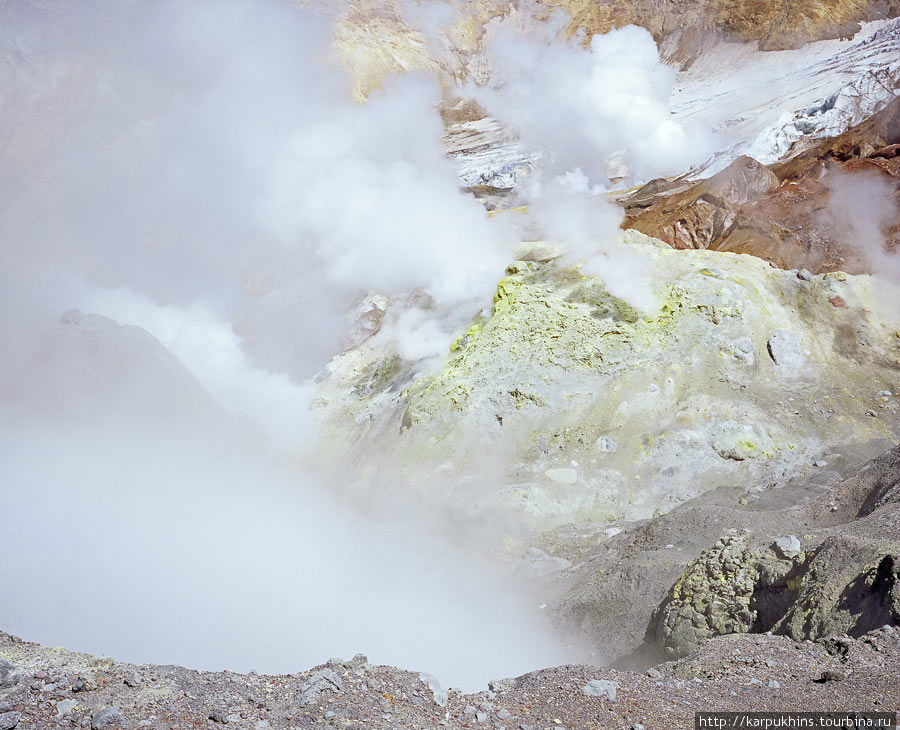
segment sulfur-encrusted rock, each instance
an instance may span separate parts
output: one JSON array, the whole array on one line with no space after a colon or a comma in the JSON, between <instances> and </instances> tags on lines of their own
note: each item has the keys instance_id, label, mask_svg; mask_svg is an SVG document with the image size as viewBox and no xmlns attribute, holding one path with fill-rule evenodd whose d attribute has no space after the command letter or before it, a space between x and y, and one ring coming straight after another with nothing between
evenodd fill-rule
<instances>
[{"instance_id":1,"label":"sulfur-encrusted rock","mask_svg":"<svg viewBox=\"0 0 900 730\"><path fill-rule=\"evenodd\" d=\"M870 417L871 398L896 381L900 365L898 289L868 276L842 276L843 307L834 307L821 279L807 283L754 257L709 251L678 252L635 231L627 231L621 255L629 257L635 270L646 272L655 304L642 311L627 302L628 286L551 261L518 266L498 283L493 301L454 342L442 367L414 379L417 365L403 362L376 337L333 359L320 378L317 405L324 450L341 449L341 462L367 464L361 484L385 467L400 472L402 480L457 494L489 489L492 508L515 511L527 526L545 530L570 522L598 522L651 517L724 484L767 485L805 470L824 453L841 443L900 438L900 419ZM896 403L882 403L888 415Z\"/></svg>"},{"instance_id":2,"label":"sulfur-encrusted rock","mask_svg":"<svg viewBox=\"0 0 900 730\"><path fill-rule=\"evenodd\" d=\"M668 658L679 658L688 655L708 639L717 635L748 632L753 625L756 615L749 605L759 574L754 552L748 547L748 533L731 530L723 535L712 548L705 551L690 563L660 609L657 627L657 636Z\"/></svg>"}]
</instances>

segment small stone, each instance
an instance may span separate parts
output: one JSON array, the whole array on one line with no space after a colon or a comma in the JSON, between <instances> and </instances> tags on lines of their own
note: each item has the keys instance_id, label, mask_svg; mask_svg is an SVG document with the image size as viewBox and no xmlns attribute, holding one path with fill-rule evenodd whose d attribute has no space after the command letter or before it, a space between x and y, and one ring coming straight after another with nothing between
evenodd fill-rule
<instances>
[{"instance_id":1,"label":"small stone","mask_svg":"<svg viewBox=\"0 0 900 730\"><path fill-rule=\"evenodd\" d=\"M780 683L774 679L770 679L767 684L767 687L775 689L780 688Z\"/></svg>"},{"instance_id":2,"label":"small stone","mask_svg":"<svg viewBox=\"0 0 900 730\"><path fill-rule=\"evenodd\" d=\"M891 390L883 390L878 393L879 398L880 397L889 397L893 394Z\"/></svg>"},{"instance_id":3,"label":"small stone","mask_svg":"<svg viewBox=\"0 0 900 730\"><path fill-rule=\"evenodd\" d=\"M645 730L644 726L642 724L638 723L633 725L632 724L631 730Z\"/></svg>"},{"instance_id":4,"label":"small stone","mask_svg":"<svg viewBox=\"0 0 900 730\"><path fill-rule=\"evenodd\" d=\"M307 707L316 703L322 693L337 693L343 690L343 685L339 676L332 669L323 669L316 672L300 687L300 691L296 696L296 702L302 707Z\"/></svg>"},{"instance_id":5,"label":"small stone","mask_svg":"<svg viewBox=\"0 0 900 730\"><path fill-rule=\"evenodd\" d=\"M68 714L72 712L76 706L77 702L73 699L69 699L58 702L56 705L58 716L63 716Z\"/></svg>"},{"instance_id":6,"label":"small stone","mask_svg":"<svg viewBox=\"0 0 900 730\"><path fill-rule=\"evenodd\" d=\"M805 269L801 269L796 273L797 278L803 281L811 281L813 278L813 274L809 271Z\"/></svg>"},{"instance_id":7,"label":"small stone","mask_svg":"<svg viewBox=\"0 0 900 730\"><path fill-rule=\"evenodd\" d=\"M136 672L126 672L123 678L123 682L126 686L134 688L138 687L142 683L142 679L140 674Z\"/></svg>"},{"instance_id":8,"label":"small stone","mask_svg":"<svg viewBox=\"0 0 900 730\"><path fill-rule=\"evenodd\" d=\"M556 468L545 471L545 476L552 481L560 484L573 485L578 481L578 475L576 470L571 468Z\"/></svg>"},{"instance_id":9,"label":"small stone","mask_svg":"<svg viewBox=\"0 0 900 730\"><path fill-rule=\"evenodd\" d=\"M94 714L91 720L91 726L92 730L117 730L125 727L126 719L118 707L103 707Z\"/></svg>"},{"instance_id":10,"label":"small stone","mask_svg":"<svg viewBox=\"0 0 900 730\"><path fill-rule=\"evenodd\" d=\"M208 714L208 718L214 722L222 724L228 724L228 719L223 710L214 709Z\"/></svg>"},{"instance_id":11,"label":"small stone","mask_svg":"<svg viewBox=\"0 0 900 730\"><path fill-rule=\"evenodd\" d=\"M822 672L821 676L817 681L818 683L835 682L839 682L845 679L845 674L837 670L828 669Z\"/></svg>"},{"instance_id":12,"label":"small stone","mask_svg":"<svg viewBox=\"0 0 900 730\"><path fill-rule=\"evenodd\" d=\"M469 716L473 715L477 712L477 708L475 706L471 705L466 705L463 711L465 715Z\"/></svg>"},{"instance_id":13,"label":"small stone","mask_svg":"<svg viewBox=\"0 0 900 730\"><path fill-rule=\"evenodd\" d=\"M496 714L497 719L503 721L507 720L512 716L510 712L504 708L499 710Z\"/></svg>"},{"instance_id":14,"label":"small stone","mask_svg":"<svg viewBox=\"0 0 900 730\"><path fill-rule=\"evenodd\" d=\"M0 730L12 730L18 725L21 718L21 713L17 712L7 712L0 715Z\"/></svg>"},{"instance_id":15,"label":"small stone","mask_svg":"<svg viewBox=\"0 0 900 730\"><path fill-rule=\"evenodd\" d=\"M225 719L226 723L236 723L240 721L240 715L236 713L230 713Z\"/></svg>"},{"instance_id":16,"label":"small stone","mask_svg":"<svg viewBox=\"0 0 900 730\"><path fill-rule=\"evenodd\" d=\"M419 680L423 682L428 686L432 693L434 701L436 704L442 707L446 706L448 701L448 692L434 676L426 673L419 673Z\"/></svg>"},{"instance_id":17,"label":"small stone","mask_svg":"<svg viewBox=\"0 0 900 730\"><path fill-rule=\"evenodd\" d=\"M93 691L97 689L96 679L90 675L79 675L72 684L72 692L84 692Z\"/></svg>"},{"instance_id":18,"label":"small stone","mask_svg":"<svg viewBox=\"0 0 900 730\"><path fill-rule=\"evenodd\" d=\"M509 679L497 680L489 680L488 686L489 690L495 693L505 692L511 690L515 684L515 679Z\"/></svg>"},{"instance_id":19,"label":"small stone","mask_svg":"<svg viewBox=\"0 0 900 730\"><path fill-rule=\"evenodd\" d=\"M331 719L335 717L335 713L334 712L329 710L324 713L324 718L327 720Z\"/></svg>"},{"instance_id":20,"label":"small stone","mask_svg":"<svg viewBox=\"0 0 900 730\"><path fill-rule=\"evenodd\" d=\"M818 468L824 468L828 465L826 461L822 460L818 460L814 462L814 466Z\"/></svg>"},{"instance_id":21,"label":"small stone","mask_svg":"<svg viewBox=\"0 0 900 730\"><path fill-rule=\"evenodd\" d=\"M663 676L661 672L655 668L651 668L646 671L646 675L651 678L656 680L660 680Z\"/></svg>"},{"instance_id":22,"label":"small stone","mask_svg":"<svg viewBox=\"0 0 900 730\"><path fill-rule=\"evenodd\" d=\"M367 656L361 653L357 653L353 658L348 661L344 663L344 666L350 669L356 669L364 667L368 664L368 660Z\"/></svg>"},{"instance_id":23,"label":"small stone","mask_svg":"<svg viewBox=\"0 0 900 730\"><path fill-rule=\"evenodd\" d=\"M269 722L266 720L258 720L254 726L254 730L268 730L270 726Z\"/></svg>"},{"instance_id":24,"label":"small stone","mask_svg":"<svg viewBox=\"0 0 900 730\"><path fill-rule=\"evenodd\" d=\"M601 436L596 441L596 446L599 451L609 453L615 452L619 449L619 445L611 438L607 436Z\"/></svg>"},{"instance_id":25,"label":"small stone","mask_svg":"<svg viewBox=\"0 0 900 730\"><path fill-rule=\"evenodd\" d=\"M806 360L795 333L789 330L780 329L774 331L767 343L768 353L777 367L780 374L787 377L798 377L806 367Z\"/></svg>"},{"instance_id":26,"label":"small stone","mask_svg":"<svg viewBox=\"0 0 900 730\"><path fill-rule=\"evenodd\" d=\"M487 714L483 711L477 711L476 714L476 720L478 723L482 723L486 722L487 718Z\"/></svg>"},{"instance_id":27,"label":"small stone","mask_svg":"<svg viewBox=\"0 0 900 730\"><path fill-rule=\"evenodd\" d=\"M622 528L616 527L609 527L604 530L604 534L607 538L611 538L619 534L623 531Z\"/></svg>"},{"instance_id":28,"label":"small stone","mask_svg":"<svg viewBox=\"0 0 900 730\"><path fill-rule=\"evenodd\" d=\"M738 500L738 504L742 506L746 506L748 504L748 500L744 497L742 497Z\"/></svg>"},{"instance_id":29,"label":"small stone","mask_svg":"<svg viewBox=\"0 0 900 730\"><path fill-rule=\"evenodd\" d=\"M4 659L0 659L0 689L7 688L13 686L19 682L21 678L21 674L15 670L14 665Z\"/></svg>"},{"instance_id":30,"label":"small stone","mask_svg":"<svg viewBox=\"0 0 900 730\"><path fill-rule=\"evenodd\" d=\"M773 544L773 548L785 558L792 559L800 554L801 550L801 545L799 540L794 534L777 538Z\"/></svg>"},{"instance_id":31,"label":"small stone","mask_svg":"<svg viewBox=\"0 0 900 730\"><path fill-rule=\"evenodd\" d=\"M611 701L615 701L617 690L617 683L607 680L597 680L595 679L588 682L582 689L583 694L587 696L606 697Z\"/></svg>"},{"instance_id":32,"label":"small stone","mask_svg":"<svg viewBox=\"0 0 900 730\"><path fill-rule=\"evenodd\" d=\"M866 415L872 417L877 417L877 413L873 410L870 409L866 411Z\"/></svg>"}]
</instances>

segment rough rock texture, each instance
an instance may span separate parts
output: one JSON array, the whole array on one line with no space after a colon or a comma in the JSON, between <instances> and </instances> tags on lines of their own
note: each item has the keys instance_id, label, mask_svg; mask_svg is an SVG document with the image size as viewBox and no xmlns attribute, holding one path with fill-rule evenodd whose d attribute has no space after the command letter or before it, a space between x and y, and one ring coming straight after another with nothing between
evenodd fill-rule
<instances>
[{"instance_id":1,"label":"rough rock texture","mask_svg":"<svg viewBox=\"0 0 900 730\"><path fill-rule=\"evenodd\" d=\"M626 226L659 238L679 249L709 249L753 254L787 269L807 269L816 273L839 270L857 273L872 272L875 261L838 222L828 207L832 182L837 174L876 176L896 190L898 212L900 200L900 98L867 121L838 136L796 154L792 159L768 168L748 157L741 157L721 172L702 182L669 184L662 181L648 184L622 200L627 212ZM886 251L900 243L900 211L886 234Z\"/></svg>"},{"instance_id":2,"label":"rough rock texture","mask_svg":"<svg viewBox=\"0 0 900 730\"><path fill-rule=\"evenodd\" d=\"M440 40L429 39L401 9L398 0L353 0L344 7L334 36L338 54L354 77L354 92L360 100L381 86L386 73L419 69L438 73L445 86L464 78L478 78L482 63L480 54L492 28L501 19L523 26L545 21L553 12L561 10L569 16L567 35L584 34L585 38L630 24L646 27L663 47L670 62L687 66L712 38L723 37L729 40L759 41L761 50L796 48L815 40L852 37L860 28L859 22L900 16L900 4L894 0L841 0L832 3L821 0L801 0L790 3L716 0L668 0L662 3L651 0L539 0L533 4L499 3L492 0L479 0L455 5L455 15L445 27Z\"/></svg>"},{"instance_id":3,"label":"rough rock texture","mask_svg":"<svg viewBox=\"0 0 900 730\"><path fill-rule=\"evenodd\" d=\"M850 44L829 40L790 51L760 52L753 43L724 42L718 37L704 38L698 59L689 69L679 72L669 101L675 118L686 124L697 123L734 142L706 160L697 160L697 166L685 175L691 180L710 177L744 155L766 164L776 163L865 122L896 98L900 82L900 19L869 25ZM541 156L521 149L515 131L492 117L470 100L450 98L442 109L446 128L445 145L451 157L457 161L461 183L489 207L515 207L522 184L541 164ZM628 188L638 183L619 165L613 165L609 178L613 187ZM653 180L654 192L685 189L683 175L675 181ZM662 43L661 52L665 58L671 52L670 43Z\"/></svg>"},{"instance_id":4,"label":"rough rock texture","mask_svg":"<svg viewBox=\"0 0 900 730\"><path fill-rule=\"evenodd\" d=\"M301 686L297 698L298 704L302 707L307 707L320 701L321 694L332 694L339 693L343 688L343 684L339 676L332 669L324 669L316 672Z\"/></svg>"},{"instance_id":5,"label":"rough rock texture","mask_svg":"<svg viewBox=\"0 0 900 730\"><path fill-rule=\"evenodd\" d=\"M5 689L13 686L20 681L20 675L16 670L13 664L4 659L0 658L0 689Z\"/></svg>"},{"instance_id":6,"label":"rough rock texture","mask_svg":"<svg viewBox=\"0 0 900 730\"><path fill-rule=\"evenodd\" d=\"M641 727L652 730L692 727L695 710L808 711L810 707L834 710L896 711L900 708L900 631L891 627L870 632L859 639L838 637L817 643L796 643L785 637L746 634L715 638L689 657L662 665L645 674L586 666L561 666L491 683L491 689L465 694L450 688L445 705L435 703L430 686L414 672L365 664L354 668L336 661L323 668L340 674L345 689L303 709L292 700L314 670L283 675L237 674L229 672L199 672L172 666L136 666L23 642L0 632L0 654L13 658L31 677L43 677L0 692L0 707L14 707L0 717L12 716L21 728L85 728L107 708L120 707L120 727L129 730L145 727L154 730L224 726L260 730L347 728L351 730L500 727L511 728L582 728L586 730ZM69 678L91 666L103 680L96 691L80 694L72 707ZM144 681L136 688L125 683L123 677L139 673Z\"/></svg>"},{"instance_id":7,"label":"rough rock texture","mask_svg":"<svg viewBox=\"0 0 900 730\"><path fill-rule=\"evenodd\" d=\"M547 579L547 592L560 595L551 608L561 623L578 629L584 643L595 648L597 661L617 661L623 666L640 666L691 651L721 632L776 632L802 641L847 633L857 636L878 625L899 623L897 543L900 533L900 501L888 500L872 511L873 497L900 479L900 448L893 448L864 465L848 454L832 453L826 472L820 466L775 488L722 488L653 519L630 523L620 522L614 533L600 526L563 527L545 534L539 542L547 553L567 558L574 567ZM775 546L779 538L799 536L800 550L790 558ZM860 456L862 449L855 446L849 453Z\"/></svg>"},{"instance_id":8,"label":"rough rock texture","mask_svg":"<svg viewBox=\"0 0 900 730\"><path fill-rule=\"evenodd\" d=\"M786 3L716 0L697 2L690 0L670 0L661 3L650 0L612 0L605 2L592 2L588 0L544 0L545 6L566 8L572 17L570 32L584 31L591 34L630 24L640 25L649 29L660 42L671 35L678 39L676 56L689 63L703 33L710 31L720 33L733 40L758 40L761 50L775 50L798 47L810 41L851 36L857 31L859 21L896 16L900 11L900 6L893 2L881 3L862 0L841 0L834 2L819 0Z\"/></svg>"},{"instance_id":9,"label":"rough rock texture","mask_svg":"<svg viewBox=\"0 0 900 730\"><path fill-rule=\"evenodd\" d=\"M710 638L717 635L748 632L754 624L755 614L749 607L759 575L759 569L753 562L753 553L747 544L747 534L731 531L690 563L660 609L657 630L659 640L668 656L679 658L689 654Z\"/></svg>"},{"instance_id":10,"label":"rough rock texture","mask_svg":"<svg viewBox=\"0 0 900 730\"><path fill-rule=\"evenodd\" d=\"M791 601L787 614L773 625L773 630L796 639L816 639L837 634L859 636L877 626L900 623L900 550L899 535L895 533L893 546L868 535L834 535L829 537L775 587L787 594L783 599Z\"/></svg>"},{"instance_id":11,"label":"rough rock texture","mask_svg":"<svg viewBox=\"0 0 900 730\"><path fill-rule=\"evenodd\" d=\"M376 473L386 454L411 481L472 494L474 499L518 514L517 519L541 530L570 522L593 522L650 517L724 484L768 484L809 463L839 443L897 438L896 399L880 400L879 392L900 390L900 315L895 288L872 278L848 276L804 280L752 257L704 251L686 255L633 232L626 234L636 266L653 270L658 308L646 316L610 293L601 280L550 262L516 262L498 285L492 310L484 312L456 342L443 369L409 383L410 367L371 340L332 361L320 377L318 411L325 442L366 467L361 483ZM512 467L486 481L473 478L490 466L495 471L499 453ZM785 359L786 346L771 347L772 338L793 347L790 364ZM836 295L847 306L834 306ZM373 383L372 372L385 374Z\"/></svg>"}]
</instances>

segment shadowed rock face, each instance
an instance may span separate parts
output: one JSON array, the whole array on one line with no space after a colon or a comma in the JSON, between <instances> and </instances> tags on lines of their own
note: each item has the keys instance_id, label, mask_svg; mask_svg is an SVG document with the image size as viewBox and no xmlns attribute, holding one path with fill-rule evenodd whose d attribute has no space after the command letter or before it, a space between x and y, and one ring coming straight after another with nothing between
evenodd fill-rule
<instances>
[{"instance_id":1,"label":"shadowed rock face","mask_svg":"<svg viewBox=\"0 0 900 730\"><path fill-rule=\"evenodd\" d=\"M894 448L854 470L834 456L834 466L851 474L847 479L830 480L827 474L808 473L771 489L722 490L679 507L668 514L636 523L620 523L616 533L606 537L602 528L584 529L578 540L567 527L544 535L542 544L549 552L567 556L576 565L545 580L559 595L552 608L559 622L576 629L602 662L617 660L620 666L637 666L689 655L715 637L727 634L774 632L799 641L841 635L860 636L875 627L900 624L900 503L887 487L900 479L900 448ZM780 545L799 543L798 553L785 553ZM855 445L852 451L858 455L878 445ZM876 495L880 507L866 511Z\"/></svg>"},{"instance_id":2,"label":"shadowed rock face","mask_svg":"<svg viewBox=\"0 0 900 730\"><path fill-rule=\"evenodd\" d=\"M899 212L900 208L900 98L873 117L839 136L819 143L783 162L766 167L747 157L741 157L723 171L706 180L695 183L651 182L623 200L627 213L626 226L656 237L679 249L706 249L752 254L786 269L805 269L817 273L840 270L855 273L871 273L873 261L835 226L834 215L828 210L832 181L840 175L875 177L894 189ZM885 232L887 251L900 244L900 213Z\"/></svg>"}]
</instances>

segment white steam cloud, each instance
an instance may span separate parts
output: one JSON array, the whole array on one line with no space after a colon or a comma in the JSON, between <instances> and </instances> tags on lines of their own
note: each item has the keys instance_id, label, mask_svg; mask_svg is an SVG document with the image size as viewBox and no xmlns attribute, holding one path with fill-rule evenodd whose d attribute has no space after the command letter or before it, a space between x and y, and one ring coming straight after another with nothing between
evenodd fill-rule
<instances>
[{"instance_id":1,"label":"white steam cloud","mask_svg":"<svg viewBox=\"0 0 900 730\"><path fill-rule=\"evenodd\" d=\"M492 77L485 86L470 85L467 90L485 109L517 128L524 149L542 154L542 167L525 192L535 224L545 237L564 242L570 259L586 261L585 271L603 278L611 292L651 316L658 308L658 299L652 289L652 274L645 259L616 244L624 212L605 198L614 181L631 185L655 177L681 172L706 158L712 150L712 133L700 125L684 125L673 118L668 102L675 80L675 70L663 64L652 36L643 28L629 26L592 37L587 49L582 34L566 40L563 31L568 19L561 13L527 31L502 22L485 49Z\"/></svg>"},{"instance_id":2,"label":"white steam cloud","mask_svg":"<svg viewBox=\"0 0 900 730\"><path fill-rule=\"evenodd\" d=\"M874 274L891 281L900 282L900 252L888 249L889 229L900 227L900 209L898 205L898 184L884 175L873 171L845 172L833 169L825 180L829 190L827 214L828 224L836 240L846 248L856 251L864 263Z\"/></svg>"},{"instance_id":3,"label":"white steam cloud","mask_svg":"<svg viewBox=\"0 0 900 730\"><path fill-rule=\"evenodd\" d=\"M668 101L675 81L675 69L661 63L657 47L649 31L632 25L593 37L585 50L581 34L566 41L560 36L568 19L561 12L547 22L525 33L509 25L501 25L488 48L493 76L489 85L470 89L473 95L485 108L516 127L525 148L546 153L545 170L556 175L579 169L594 186L607 187L610 174L623 165L634 180L681 172L705 158L711 150L708 130L683 124L673 119Z\"/></svg>"},{"instance_id":4,"label":"white steam cloud","mask_svg":"<svg viewBox=\"0 0 900 730\"><path fill-rule=\"evenodd\" d=\"M348 341L346 314L368 295L383 295L393 308L378 336L391 341L405 360L429 362L445 353L454 333L486 303L510 256L513 230L462 192L440 142L439 85L434 78L409 74L391 79L362 106L351 102L348 74L331 61L329 22L285 0L33 2L0 4L0 184L0 325L4 332L0 393L0 582L6 588L0 626L33 639L140 660L267 671L296 671L336 655L367 651L373 660L431 671L449 682L476 689L490 678L584 657L563 650L535 614L535 601L484 557L499 537L496 526L467 523L463 504L420 500L394 486L390 473L361 508L342 479L341 464L316 471L311 377ZM524 145L547 153L546 175L529 194L533 216L546 235L567 243L570 257L604 278L611 291L647 311L653 310L651 275L638 257L616 247L621 213L605 200L610 157L620 159L634 179L675 171L706 154L700 136L670 120L665 104L674 73L662 66L648 33L631 27L592 40L590 50L552 41L559 27L530 36L501 32L491 45L498 82L473 92L482 104L519 128ZM433 6L424 21L430 35L451 16Z\"/></svg>"},{"instance_id":5,"label":"white steam cloud","mask_svg":"<svg viewBox=\"0 0 900 730\"><path fill-rule=\"evenodd\" d=\"M310 379L347 337L345 313L369 291L412 303L390 321L390 334L410 360L445 352L451 331L487 301L507 259L508 232L459 188L440 144L437 81L412 76L394 80L364 107L350 102L348 75L329 61L329 23L287 2L232 0L218 2L7 3L0 10L0 94L7 109L0 131L0 173L5 193L0 211L0 319L7 341L0 370L0 582L7 587L0 626L31 638L136 660L292 672L336 656L368 651L373 660L426 670L468 688L564 659L528 596L485 558L492 537L467 527L452 504L417 503L410 493L395 492L389 475L364 510L347 500L338 465L319 476L307 456L316 446Z\"/></svg>"}]
</instances>

